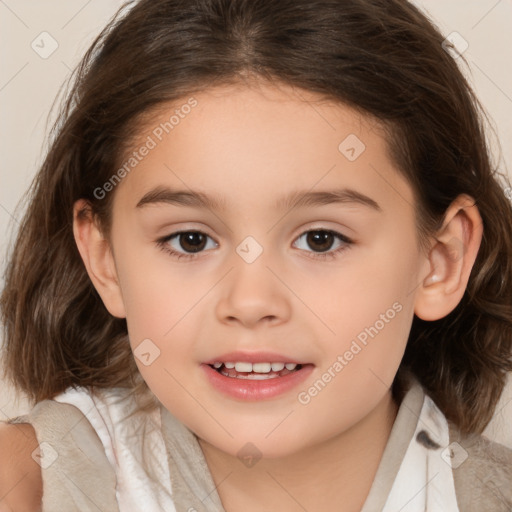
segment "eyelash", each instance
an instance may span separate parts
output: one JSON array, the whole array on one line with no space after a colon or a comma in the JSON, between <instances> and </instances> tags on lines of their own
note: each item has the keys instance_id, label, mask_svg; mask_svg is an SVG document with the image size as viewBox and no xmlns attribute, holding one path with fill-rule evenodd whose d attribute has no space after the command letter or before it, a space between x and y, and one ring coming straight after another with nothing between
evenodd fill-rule
<instances>
[{"instance_id":1,"label":"eyelash","mask_svg":"<svg viewBox=\"0 0 512 512\"><path fill-rule=\"evenodd\" d=\"M314 256L308 256L314 259L325 260L330 260L334 259L342 252L350 248L354 242L344 235L335 231L327 229L314 229L303 232L297 239L297 240L311 232L316 233L329 233L345 244L334 250L330 250L327 252L323 252L305 251L308 252L313 252ZM196 230L186 230L173 233L156 241L158 247L162 250L178 260L184 258L188 260L195 258L197 254L205 251L200 251L196 253L182 253L171 248L168 243L172 239L182 234L198 233L210 238L206 233Z\"/></svg>"}]
</instances>

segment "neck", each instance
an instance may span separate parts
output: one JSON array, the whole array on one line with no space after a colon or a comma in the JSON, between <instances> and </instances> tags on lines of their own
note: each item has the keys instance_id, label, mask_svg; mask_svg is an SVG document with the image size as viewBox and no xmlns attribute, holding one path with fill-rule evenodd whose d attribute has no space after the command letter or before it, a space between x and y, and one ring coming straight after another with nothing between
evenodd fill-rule
<instances>
[{"instance_id":1,"label":"neck","mask_svg":"<svg viewBox=\"0 0 512 512\"><path fill-rule=\"evenodd\" d=\"M359 422L347 430L320 443L285 457L276 459L261 459L253 467L245 467L238 458L224 452L202 440L199 442L226 512L242 510L248 512L266 510L286 510L291 512L309 510L348 512L360 511L369 492L399 408L388 392L378 406Z\"/></svg>"}]
</instances>

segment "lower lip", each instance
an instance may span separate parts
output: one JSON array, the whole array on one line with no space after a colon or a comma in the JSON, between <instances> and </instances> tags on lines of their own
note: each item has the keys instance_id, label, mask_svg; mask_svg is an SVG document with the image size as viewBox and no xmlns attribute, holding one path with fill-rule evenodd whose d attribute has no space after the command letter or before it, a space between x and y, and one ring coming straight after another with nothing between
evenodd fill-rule
<instances>
[{"instance_id":1,"label":"lower lip","mask_svg":"<svg viewBox=\"0 0 512 512\"><path fill-rule=\"evenodd\" d=\"M310 375L313 370L314 366L309 364L304 366L299 370L295 371L284 376L263 380L258 380L240 379L233 377L226 377L205 363L201 365L209 381L213 387L222 393L231 397L245 401L258 401L272 398L284 394L300 384Z\"/></svg>"}]
</instances>

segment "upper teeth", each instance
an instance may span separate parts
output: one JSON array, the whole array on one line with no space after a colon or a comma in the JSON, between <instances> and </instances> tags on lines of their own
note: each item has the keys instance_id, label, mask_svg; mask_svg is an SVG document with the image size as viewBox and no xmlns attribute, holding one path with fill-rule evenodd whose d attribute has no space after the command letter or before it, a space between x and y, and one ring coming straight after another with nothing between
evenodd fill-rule
<instances>
[{"instance_id":1,"label":"upper teeth","mask_svg":"<svg viewBox=\"0 0 512 512\"><path fill-rule=\"evenodd\" d=\"M234 369L238 372L244 372L267 373L271 371L278 372L282 370L286 367L290 371L296 368L297 364L293 363L289 363L275 362L272 363L268 362L257 363L243 362L216 362L212 365L217 369L224 365L226 369Z\"/></svg>"}]
</instances>

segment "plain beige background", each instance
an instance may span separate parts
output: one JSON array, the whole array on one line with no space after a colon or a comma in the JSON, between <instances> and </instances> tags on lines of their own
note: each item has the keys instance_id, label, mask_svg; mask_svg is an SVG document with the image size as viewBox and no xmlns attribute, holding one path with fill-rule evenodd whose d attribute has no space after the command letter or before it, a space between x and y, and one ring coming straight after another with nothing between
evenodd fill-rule
<instances>
[{"instance_id":1,"label":"plain beige background","mask_svg":"<svg viewBox=\"0 0 512 512\"><path fill-rule=\"evenodd\" d=\"M16 230L22 212L15 209L43 159L48 116L51 106L60 87L94 38L123 1L117 0L0 0L0 48L2 64L0 78L1 138L0 203L0 269L3 273L8 240ZM445 36L450 36L471 66L464 71L494 122L502 147L501 155L494 140L490 141L501 169L512 173L512 0L415 0L417 4L433 19ZM509 378L509 383L486 434L498 441L512 447L512 382ZM12 389L0 380L0 420L25 412L28 407L22 396L16 400Z\"/></svg>"}]
</instances>

